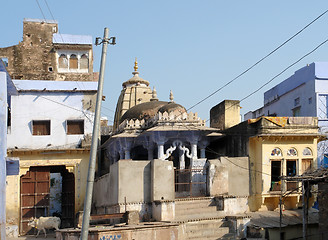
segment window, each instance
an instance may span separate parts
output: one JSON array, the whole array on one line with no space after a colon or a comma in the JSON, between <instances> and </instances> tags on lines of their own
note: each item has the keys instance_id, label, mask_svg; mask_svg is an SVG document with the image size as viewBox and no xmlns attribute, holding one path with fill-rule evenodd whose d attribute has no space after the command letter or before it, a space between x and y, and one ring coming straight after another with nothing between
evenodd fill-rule
<instances>
[{"instance_id":1,"label":"window","mask_svg":"<svg viewBox=\"0 0 328 240\"><path fill-rule=\"evenodd\" d=\"M73 53L70 57L69 62L69 68L72 69L78 69L78 59L76 55L74 54Z\"/></svg>"},{"instance_id":2,"label":"window","mask_svg":"<svg viewBox=\"0 0 328 240\"><path fill-rule=\"evenodd\" d=\"M286 165L286 172L287 176L291 177L296 176L297 172L296 171L296 160L287 160ZM287 181L287 190L289 191L293 190L297 188L297 182L293 181Z\"/></svg>"},{"instance_id":3,"label":"window","mask_svg":"<svg viewBox=\"0 0 328 240\"><path fill-rule=\"evenodd\" d=\"M280 160L278 161L271 161L271 186L270 191L279 191L281 190L281 186L279 177L281 176L281 162Z\"/></svg>"},{"instance_id":4,"label":"window","mask_svg":"<svg viewBox=\"0 0 328 240\"><path fill-rule=\"evenodd\" d=\"M295 100L294 98L294 106L298 106L300 103L300 99L298 96Z\"/></svg>"},{"instance_id":5,"label":"window","mask_svg":"<svg viewBox=\"0 0 328 240\"><path fill-rule=\"evenodd\" d=\"M328 117L328 95L324 94L320 94L318 98L318 116L319 120L324 119L326 120Z\"/></svg>"},{"instance_id":6,"label":"window","mask_svg":"<svg viewBox=\"0 0 328 240\"><path fill-rule=\"evenodd\" d=\"M32 135L50 135L50 120L33 120L32 123Z\"/></svg>"},{"instance_id":7,"label":"window","mask_svg":"<svg viewBox=\"0 0 328 240\"><path fill-rule=\"evenodd\" d=\"M59 58L59 68L66 68L68 67L68 63L67 56L65 54L61 54Z\"/></svg>"},{"instance_id":8,"label":"window","mask_svg":"<svg viewBox=\"0 0 328 240\"><path fill-rule=\"evenodd\" d=\"M88 73L89 69L89 59L88 52L86 51L82 52L74 51L58 51L58 72L67 72L65 73L71 72L75 72L73 73L79 72L84 73Z\"/></svg>"},{"instance_id":9,"label":"window","mask_svg":"<svg viewBox=\"0 0 328 240\"><path fill-rule=\"evenodd\" d=\"M312 150L310 148L306 147L307 148L304 148L303 152L303 156L312 156Z\"/></svg>"},{"instance_id":10,"label":"window","mask_svg":"<svg viewBox=\"0 0 328 240\"><path fill-rule=\"evenodd\" d=\"M287 170L287 176L295 176L296 174L296 160L287 160L287 164L286 168L287 166L286 172Z\"/></svg>"},{"instance_id":11,"label":"window","mask_svg":"<svg viewBox=\"0 0 328 240\"><path fill-rule=\"evenodd\" d=\"M67 135L84 134L84 120L67 120Z\"/></svg>"},{"instance_id":12,"label":"window","mask_svg":"<svg viewBox=\"0 0 328 240\"><path fill-rule=\"evenodd\" d=\"M300 116L300 111L301 107L297 107L292 110L293 112L293 117L297 117Z\"/></svg>"},{"instance_id":13,"label":"window","mask_svg":"<svg viewBox=\"0 0 328 240\"><path fill-rule=\"evenodd\" d=\"M282 156L281 150L278 148L274 148L271 153L271 156Z\"/></svg>"},{"instance_id":14,"label":"window","mask_svg":"<svg viewBox=\"0 0 328 240\"><path fill-rule=\"evenodd\" d=\"M80 69L88 69L89 62L88 58L86 54L83 54L80 59Z\"/></svg>"},{"instance_id":15,"label":"window","mask_svg":"<svg viewBox=\"0 0 328 240\"><path fill-rule=\"evenodd\" d=\"M297 152L295 148L290 148L289 150L288 148L287 155L290 156L297 156Z\"/></svg>"}]
</instances>

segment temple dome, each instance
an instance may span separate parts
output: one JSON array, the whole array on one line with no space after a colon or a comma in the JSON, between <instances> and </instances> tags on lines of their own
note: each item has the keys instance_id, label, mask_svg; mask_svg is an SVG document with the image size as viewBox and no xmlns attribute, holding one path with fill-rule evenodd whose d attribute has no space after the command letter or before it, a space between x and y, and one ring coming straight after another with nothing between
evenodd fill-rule
<instances>
[{"instance_id":1,"label":"temple dome","mask_svg":"<svg viewBox=\"0 0 328 240\"><path fill-rule=\"evenodd\" d=\"M147 86L149 86L149 82L147 80L143 79L140 77L139 76L139 72L135 72L137 71L133 72L133 74L134 76L122 84L122 85L125 89L128 85L132 85L145 84Z\"/></svg>"},{"instance_id":2,"label":"temple dome","mask_svg":"<svg viewBox=\"0 0 328 240\"><path fill-rule=\"evenodd\" d=\"M151 102L147 102L139 104L131 108L124 113L120 121L121 124L125 119L129 120L133 119L134 120L138 119L139 120L143 120L141 119L147 120L153 117L159 112L164 113L164 112L168 112L169 113L174 112L178 114L182 114L187 112L185 108L181 105L173 102L157 101L149 101Z\"/></svg>"}]
</instances>

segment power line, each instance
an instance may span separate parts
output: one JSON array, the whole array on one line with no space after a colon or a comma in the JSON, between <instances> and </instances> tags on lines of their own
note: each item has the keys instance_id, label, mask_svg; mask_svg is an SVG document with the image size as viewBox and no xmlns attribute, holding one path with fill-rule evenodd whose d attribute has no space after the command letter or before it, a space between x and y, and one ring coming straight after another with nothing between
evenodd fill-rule
<instances>
[{"instance_id":1,"label":"power line","mask_svg":"<svg viewBox=\"0 0 328 240\"><path fill-rule=\"evenodd\" d=\"M205 101L211 97L224 88L229 85L240 77L245 74L257 65L274 53L302 32L311 25L328 12L328 9L325 11L313 20L300 30L277 47L248 68L241 73L225 84L221 87L198 102L187 109L187 111L188 111Z\"/></svg>"},{"instance_id":2,"label":"power line","mask_svg":"<svg viewBox=\"0 0 328 240\"><path fill-rule=\"evenodd\" d=\"M45 21L46 21L46 18L44 14L38 1L39 0L36 0L36 2L38 6Z\"/></svg>"},{"instance_id":3,"label":"power line","mask_svg":"<svg viewBox=\"0 0 328 240\"><path fill-rule=\"evenodd\" d=\"M240 100L240 102L255 94L257 92L270 83L275 79L281 75L285 72L290 68L292 67L302 60L306 57L313 53L314 52L326 43L328 42L328 39L327 39L321 43L316 47L312 50L287 67L284 69L279 73L264 84L260 87L245 97Z\"/></svg>"},{"instance_id":4,"label":"power line","mask_svg":"<svg viewBox=\"0 0 328 240\"><path fill-rule=\"evenodd\" d=\"M53 21L54 19L54 17L51 10L50 9L48 4L46 0L44 0L45 3L47 7L49 12L50 12L50 16L51 14Z\"/></svg>"},{"instance_id":5,"label":"power line","mask_svg":"<svg viewBox=\"0 0 328 240\"><path fill-rule=\"evenodd\" d=\"M326 39L326 40L322 42L312 50L311 51L307 53L303 56L293 63L291 64L276 75L272 78L257 89L240 100L239 103L232 104L231 106L226 109L227 110L237 105L241 102L245 100L253 95L259 91L274 80L275 79L281 75L289 69L298 63L306 57L313 53L314 52L322 46L328 42L328 39ZM211 119L207 119L206 122L207 122Z\"/></svg>"}]
</instances>

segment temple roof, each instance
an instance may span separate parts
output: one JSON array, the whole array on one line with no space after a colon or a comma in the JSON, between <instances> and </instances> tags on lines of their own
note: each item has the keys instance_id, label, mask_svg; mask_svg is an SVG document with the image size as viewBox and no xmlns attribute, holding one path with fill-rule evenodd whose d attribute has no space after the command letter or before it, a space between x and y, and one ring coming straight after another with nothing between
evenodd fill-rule
<instances>
[{"instance_id":1,"label":"temple roof","mask_svg":"<svg viewBox=\"0 0 328 240\"><path fill-rule=\"evenodd\" d=\"M153 117L159 112L163 113L166 112L168 113L173 112L180 114L186 113L186 109L181 105L173 102L157 101L149 101L151 102L147 102L139 104L131 108L121 117L120 122L121 123L125 120L129 120L133 119L134 120L138 119L139 120L143 120L141 119L147 120Z\"/></svg>"}]
</instances>

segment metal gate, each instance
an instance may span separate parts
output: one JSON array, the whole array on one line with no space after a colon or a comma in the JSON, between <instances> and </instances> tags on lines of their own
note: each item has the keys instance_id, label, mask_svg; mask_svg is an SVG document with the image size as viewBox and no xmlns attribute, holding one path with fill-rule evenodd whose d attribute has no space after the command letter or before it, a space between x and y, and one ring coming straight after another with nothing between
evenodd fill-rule
<instances>
[{"instance_id":1,"label":"metal gate","mask_svg":"<svg viewBox=\"0 0 328 240\"><path fill-rule=\"evenodd\" d=\"M33 234L34 232L31 227L27 226L28 221L33 217L48 216L49 212L49 206L50 184L50 167L31 167L29 171L25 175L21 176L21 187L20 185L21 193L21 219L20 228L21 234Z\"/></svg>"},{"instance_id":2,"label":"metal gate","mask_svg":"<svg viewBox=\"0 0 328 240\"><path fill-rule=\"evenodd\" d=\"M175 194L176 198L180 198L199 197L206 196L207 190L207 181L206 183L207 175L206 170L202 169L175 169Z\"/></svg>"}]
</instances>

